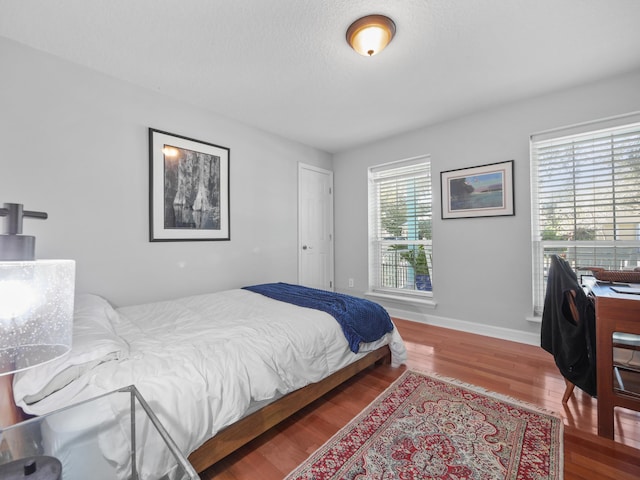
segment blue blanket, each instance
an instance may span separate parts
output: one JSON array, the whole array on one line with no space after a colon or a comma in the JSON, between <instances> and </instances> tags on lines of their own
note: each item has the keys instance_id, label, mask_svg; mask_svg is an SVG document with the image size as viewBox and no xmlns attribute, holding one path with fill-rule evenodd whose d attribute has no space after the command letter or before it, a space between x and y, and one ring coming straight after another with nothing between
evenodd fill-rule
<instances>
[{"instance_id":1,"label":"blue blanket","mask_svg":"<svg viewBox=\"0 0 640 480\"><path fill-rule=\"evenodd\" d=\"M283 283L272 283L242 287L245 289L278 300L304 307L317 309L328 313L334 317L340 325L352 351L357 354L361 342L371 342L377 340L385 334L393 330L394 326L386 310L378 304L365 299L318 289Z\"/></svg>"}]
</instances>

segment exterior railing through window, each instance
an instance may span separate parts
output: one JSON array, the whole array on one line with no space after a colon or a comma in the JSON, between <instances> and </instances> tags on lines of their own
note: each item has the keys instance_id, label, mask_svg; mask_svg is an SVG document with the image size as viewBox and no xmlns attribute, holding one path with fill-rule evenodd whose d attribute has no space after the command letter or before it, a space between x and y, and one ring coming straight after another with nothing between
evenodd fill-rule
<instances>
[{"instance_id":1,"label":"exterior railing through window","mask_svg":"<svg viewBox=\"0 0 640 480\"><path fill-rule=\"evenodd\" d=\"M381 241L378 245L377 251L380 268L378 286L382 289L388 289L421 292L430 292L432 288L432 249L430 240L414 240L394 239Z\"/></svg>"}]
</instances>

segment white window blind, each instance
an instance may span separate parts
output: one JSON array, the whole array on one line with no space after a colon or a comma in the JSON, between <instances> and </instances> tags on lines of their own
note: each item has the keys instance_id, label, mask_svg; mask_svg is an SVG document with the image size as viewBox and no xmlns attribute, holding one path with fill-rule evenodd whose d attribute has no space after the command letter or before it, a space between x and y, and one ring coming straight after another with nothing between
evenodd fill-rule
<instances>
[{"instance_id":1,"label":"white window blind","mask_svg":"<svg viewBox=\"0 0 640 480\"><path fill-rule=\"evenodd\" d=\"M369 258L370 262L369 275L370 289L378 292L415 294L427 296L431 295L433 273L432 262L431 224L432 216L432 194L430 164L428 156L378 166L369 169Z\"/></svg>"},{"instance_id":2,"label":"white window blind","mask_svg":"<svg viewBox=\"0 0 640 480\"><path fill-rule=\"evenodd\" d=\"M557 254L565 258L576 271L592 265L617 270L640 266L640 124L638 115L572 129L570 134L565 130L531 136L531 151L534 314L542 314L547 274L551 255ZM608 126L612 123L622 123L616 126ZM575 130L587 130L575 134Z\"/></svg>"}]
</instances>

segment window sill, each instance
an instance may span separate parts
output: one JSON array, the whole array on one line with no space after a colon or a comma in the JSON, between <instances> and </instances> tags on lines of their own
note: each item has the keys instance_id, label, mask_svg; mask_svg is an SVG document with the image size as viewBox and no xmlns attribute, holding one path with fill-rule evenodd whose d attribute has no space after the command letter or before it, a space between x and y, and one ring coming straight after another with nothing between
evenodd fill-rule
<instances>
[{"instance_id":1,"label":"window sill","mask_svg":"<svg viewBox=\"0 0 640 480\"><path fill-rule=\"evenodd\" d=\"M415 305L423 307L435 308L437 304L435 300L422 296L407 294L400 294L384 293L372 291L368 291L363 294L367 297L377 298L377 299Z\"/></svg>"}]
</instances>

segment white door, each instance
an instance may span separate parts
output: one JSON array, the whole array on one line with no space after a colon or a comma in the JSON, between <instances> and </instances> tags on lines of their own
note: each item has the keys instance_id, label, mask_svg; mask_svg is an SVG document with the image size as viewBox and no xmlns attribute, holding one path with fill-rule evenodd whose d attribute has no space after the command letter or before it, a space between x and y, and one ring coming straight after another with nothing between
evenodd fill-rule
<instances>
[{"instance_id":1,"label":"white door","mask_svg":"<svg viewBox=\"0 0 640 480\"><path fill-rule=\"evenodd\" d=\"M298 185L298 223L299 235L298 247L299 251L298 268L298 281L301 285L328 290L334 290L333 267L333 172L304 164L299 164Z\"/></svg>"}]
</instances>

